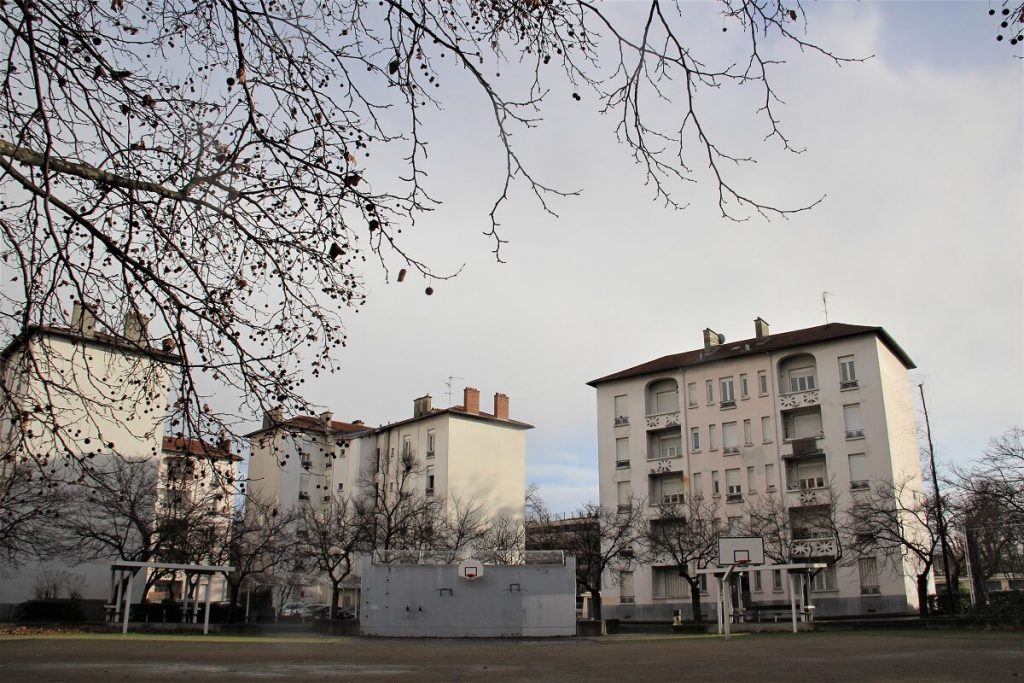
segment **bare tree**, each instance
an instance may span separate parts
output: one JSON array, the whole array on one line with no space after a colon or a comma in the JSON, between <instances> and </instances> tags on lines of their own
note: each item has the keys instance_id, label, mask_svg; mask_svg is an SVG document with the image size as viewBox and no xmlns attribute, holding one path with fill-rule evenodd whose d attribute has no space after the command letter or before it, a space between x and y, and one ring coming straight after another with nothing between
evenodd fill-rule
<instances>
[{"instance_id":1,"label":"bare tree","mask_svg":"<svg viewBox=\"0 0 1024 683\"><path fill-rule=\"evenodd\" d=\"M811 560L836 565L843 559L847 534L840 508L840 497L830 483L826 488L801 492L801 505L795 508L787 504L779 494L768 493L748 502L745 508L745 534L763 537L766 557L778 564Z\"/></svg>"},{"instance_id":2,"label":"bare tree","mask_svg":"<svg viewBox=\"0 0 1024 683\"><path fill-rule=\"evenodd\" d=\"M513 565L523 562L526 539L526 524L521 516L500 512L489 518L481 539L477 543L479 557L483 560L493 564Z\"/></svg>"},{"instance_id":3,"label":"bare tree","mask_svg":"<svg viewBox=\"0 0 1024 683\"><path fill-rule=\"evenodd\" d=\"M595 503L583 504L567 519L556 519L552 517L530 521L532 536L528 548L562 550L576 558L576 577L578 586L591 594L592 615L594 619L602 619L602 593L605 585L616 585L623 572L631 571L646 551L646 525L644 500L636 500L613 511Z\"/></svg>"},{"instance_id":4,"label":"bare tree","mask_svg":"<svg viewBox=\"0 0 1024 683\"><path fill-rule=\"evenodd\" d=\"M900 571L907 566L915 572L920 616L928 616L928 578L940 547L940 536L937 523L938 509L934 493L922 491L909 479L894 483L878 482L870 490L856 495L848 513L848 525L851 536L851 549L861 556L881 556L882 560Z\"/></svg>"},{"instance_id":5,"label":"bare tree","mask_svg":"<svg viewBox=\"0 0 1024 683\"><path fill-rule=\"evenodd\" d=\"M748 0L721 0L715 7L729 33L722 35L744 58L697 55L684 29L696 5L651 0L621 20L607 7L582 0L563 2L504 0L453 5L414 0L255 3L245 0L143 3L132 0L14 0L0 6L5 74L0 95L0 189L0 256L13 272L0 293L0 328L8 339L69 320L70 301L89 302L104 334L152 355L149 339L134 339L124 322L148 316L165 349L181 355L182 371L173 384L172 423L192 436L232 427L202 394L204 376L236 394L250 414L282 405L290 412L309 412L299 387L307 371L316 376L334 369L333 351L345 343L342 313L363 303L363 260L379 260L388 277L403 281L407 268L431 279L446 278L405 250L401 233L436 202L425 182L428 174L429 110L441 108L449 83L473 86L489 106L503 170L486 231L500 260L500 210L517 181L549 211L549 199L574 192L552 187L537 176L513 140L538 123L548 91L559 90L614 116L617 137L635 156L655 196L674 207L687 204L679 195L693 182L708 179L724 216L781 215L810 208L814 198L788 206L738 186L733 168L754 160L747 150L733 150L710 123L713 98L726 89L753 90L758 101L750 117L760 120L768 141L796 152L779 124L777 95L769 76L787 45L837 63L843 61L807 39L804 9ZM533 72L524 92L512 92L491 73L522 63ZM665 99L673 115L665 121L659 104ZM403 159L396 167L377 159Z\"/></svg>"},{"instance_id":6,"label":"bare tree","mask_svg":"<svg viewBox=\"0 0 1024 683\"><path fill-rule=\"evenodd\" d=\"M704 568L717 556L719 538L723 531L717 507L713 502L705 502L702 496L693 496L685 503L660 506L658 515L651 520L646 539L651 558L656 562L671 564L689 586L692 612L694 621L701 621L701 611L700 582L696 570Z\"/></svg>"},{"instance_id":7,"label":"bare tree","mask_svg":"<svg viewBox=\"0 0 1024 683\"><path fill-rule=\"evenodd\" d=\"M210 554L213 564L233 567L232 571L225 573L230 593L229 619L233 619L241 588L248 577L273 574L275 569L284 565L293 555L295 526L297 515L294 510L280 508L277 502L246 491L244 508L235 511L231 524L218 536Z\"/></svg>"},{"instance_id":8,"label":"bare tree","mask_svg":"<svg viewBox=\"0 0 1024 683\"><path fill-rule=\"evenodd\" d=\"M380 456L372 463L370 469L360 475L358 485L360 493L353 501L365 538L366 547L372 550L408 550L429 548L434 540L434 526L438 519L442 502L439 498L426 494L426 489L421 490L421 480L425 470L414 456L406 454L393 459L383 450Z\"/></svg>"},{"instance_id":9,"label":"bare tree","mask_svg":"<svg viewBox=\"0 0 1024 683\"><path fill-rule=\"evenodd\" d=\"M1024 428L1018 426L1007 429L1002 435L992 439L979 461L972 467L955 472L956 485L967 492L977 494L988 500L995 500L1010 513L1024 519Z\"/></svg>"},{"instance_id":10,"label":"bare tree","mask_svg":"<svg viewBox=\"0 0 1024 683\"><path fill-rule=\"evenodd\" d=\"M296 530L296 541L294 547L294 565L300 565L307 570L312 569L328 579L331 585L330 619L335 619L342 584L354 571L358 553L365 550L365 535L361 526L361 520L352 501L346 496L330 496L323 504L301 503L297 511Z\"/></svg>"},{"instance_id":11,"label":"bare tree","mask_svg":"<svg viewBox=\"0 0 1024 683\"><path fill-rule=\"evenodd\" d=\"M991 579L998 574L1020 570L1020 560L1024 546L1021 540L1021 533L1024 529L1024 516L1007 506L1001 491L1004 484L1000 482L991 482L997 492L989 496L984 482L976 479L971 482L971 488L955 506L957 519L956 525L963 534L958 544L959 557L963 557L969 565L974 594L977 604L984 605L988 603L988 586Z\"/></svg>"},{"instance_id":12,"label":"bare tree","mask_svg":"<svg viewBox=\"0 0 1024 683\"><path fill-rule=\"evenodd\" d=\"M58 512L63 501L56 483L40 475L34 462L20 461L13 454L0 459L0 566L17 567L22 559L32 556L46 555L51 550L53 518Z\"/></svg>"}]
</instances>

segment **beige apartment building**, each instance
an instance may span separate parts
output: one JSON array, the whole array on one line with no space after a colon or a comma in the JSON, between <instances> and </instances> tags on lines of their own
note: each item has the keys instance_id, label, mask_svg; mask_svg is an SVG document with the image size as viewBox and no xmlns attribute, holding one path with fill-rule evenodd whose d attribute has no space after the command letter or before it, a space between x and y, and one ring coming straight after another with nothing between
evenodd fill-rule
<instances>
[{"instance_id":1,"label":"beige apartment building","mask_svg":"<svg viewBox=\"0 0 1024 683\"><path fill-rule=\"evenodd\" d=\"M791 518L792 538L790 562L834 561L839 550L835 536L802 521L800 517L833 496L842 515L856 495L878 481L922 483L908 371L916 366L883 328L835 323L771 335L767 322L758 317L752 338L731 342L707 328L702 348L662 357L588 382L596 389L601 504L611 508L644 498L653 518L662 504L679 504L697 495L715 504L726 532L741 533L750 510L775 499ZM810 594L819 615L909 612L917 609L913 574L899 562L891 563L880 557L850 557L848 551L843 560L814 576ZM608 617L667 620L675 609L689 615L689 588L673 567L643 564L621 577L610 577L605 600ZM751 571L743 587L750 601L764 606L789 604L788 583L780 570ZM706 596L702 611L713 614L713 596Z\"/></svg>"},{"instance_id":2,"label":"beige apartment building","mask_svg":"<svg viewBox=\"0 0 1024 683\"><path fill-rule=\"evenodd\" d=\"M467 386L462 405L436 409L429 394L414 400L412 417L373 428L360 421L338 422L329 411L317 416L268 415L262 428L250 434L251 452L248 479L249 490L284 507L301 504L317 505L329 502L332 496L357 496L369 493L374 485L382 487L384 495L403 478L396 473L409 462L413 466L404 486L410 486L419 494L452 503L477 506L487 515L506 514L520 519L524 516L526 443L524 434L533 426L509 417L509 397L496 392L491 412L481 411L479 390ZM330 595L329 587L317 577L308 577L287 599L326 603ZM357 600L357 579L342 595L340 607L354 607Z\"/></svg>"}]
</instances>

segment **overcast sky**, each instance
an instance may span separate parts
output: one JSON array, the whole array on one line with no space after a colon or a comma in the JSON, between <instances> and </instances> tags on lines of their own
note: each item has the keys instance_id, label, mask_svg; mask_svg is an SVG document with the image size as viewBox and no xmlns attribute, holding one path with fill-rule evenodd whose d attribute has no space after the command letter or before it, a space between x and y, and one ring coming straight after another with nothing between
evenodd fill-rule
<instances>
[{"instance_id":1,"label":"overcast sky","mask_svg":"<svg viewBox=\"0 0 1024 683\"><path fill-rule=\"evenodd\" d=\"M753 318L762 315L776 332L823 324L822 293L827 290L830 321L884 326L919 365L914 378L925 382L939 459L949 463L976 456L992 436L1024 420L1022 345L1022 266L1024 262L1022 63L1005 43L997 43L985 2L865 2L813 4L808 37L845 55L874 57L842 68L818 56L795 54L772 74L785 106L776 111L796 146L807 148L800 156L779 154L775 146L743 148L765 134L748 97L714 103L727 142L760 162L742 175L747 188L772 203L795 205L826 196L820 207L787 220L731 222L719 218L712 185L701 183L686 190L687 210L673 211L654 201L642 174L613 136L614 120L597 114L592 98L573 103L567 91L552 90L541 129L516 137L543 180L582 195L557 201L558 219L544 214L525 192L517 191L502 212L505 264L495 263L482 231L499 186L502 160L480 96L456 83L446 94L447 109L430 119L432 190L445 204L418 224L408 243L440 272L467 264L458 279L432 283L436 293L428 298L421 280L386 284L375 270L366 272L369 304L350 318L349 339L338 374L309 386L311 399L334 410L337 418L378 424L411 416L413 397L431 392L436 406L447 405L445 379L456 375L454 404L467 384L480 389L485 410L496 390L511 396L511 416L537 426L527 435L528 481L537 483L553 511L566 511L597 496L595 392L584 382L658 356L699 347L704 326L735 340L753 336ZM722 24L701 3L682 4L709 28L695 32L711 51ZM627 18L645 5L623 2L613 8Z\"/></svg>"}]
</instances>

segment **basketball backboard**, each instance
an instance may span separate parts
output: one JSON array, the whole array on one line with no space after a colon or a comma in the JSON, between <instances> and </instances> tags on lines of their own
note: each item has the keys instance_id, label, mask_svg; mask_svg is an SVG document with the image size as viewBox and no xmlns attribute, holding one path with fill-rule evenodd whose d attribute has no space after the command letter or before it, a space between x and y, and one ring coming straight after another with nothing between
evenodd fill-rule
<instances>
[{"instance_id":1,"label":"basketball backboard","mask_svg":"<svg viewBox=\"0 0 1024 683\"><path fill-rule=\"evenodd\" d=\"M763 537L719 537L719 549L718 566L723 567L734 565L761 565L765 563Z\"/></svg>"}]
</instances>

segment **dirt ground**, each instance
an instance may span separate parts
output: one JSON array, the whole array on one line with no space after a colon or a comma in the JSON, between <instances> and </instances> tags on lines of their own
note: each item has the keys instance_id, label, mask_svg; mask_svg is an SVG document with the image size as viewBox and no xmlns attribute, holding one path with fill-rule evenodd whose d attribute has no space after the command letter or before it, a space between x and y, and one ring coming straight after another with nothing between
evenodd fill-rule
<instances>
[{"instance_id":1,"label":"dirt ground","mask_svg":"<svg viewBox=\"0 0 1024 683\"><path fill-rule=\"evenodd\" d=\"M347 638L291 639L135 635L126 637L96 634L0 637L0 681L242 681L377 680L448 681L474 680L627 681L669 680L746 682L893 681L1024 681L1024 633L948 632L861 632L757 635L743 635L726 642L717 637L623 636L545 640L432 640Z\"/></svg>"}]
</instances>

